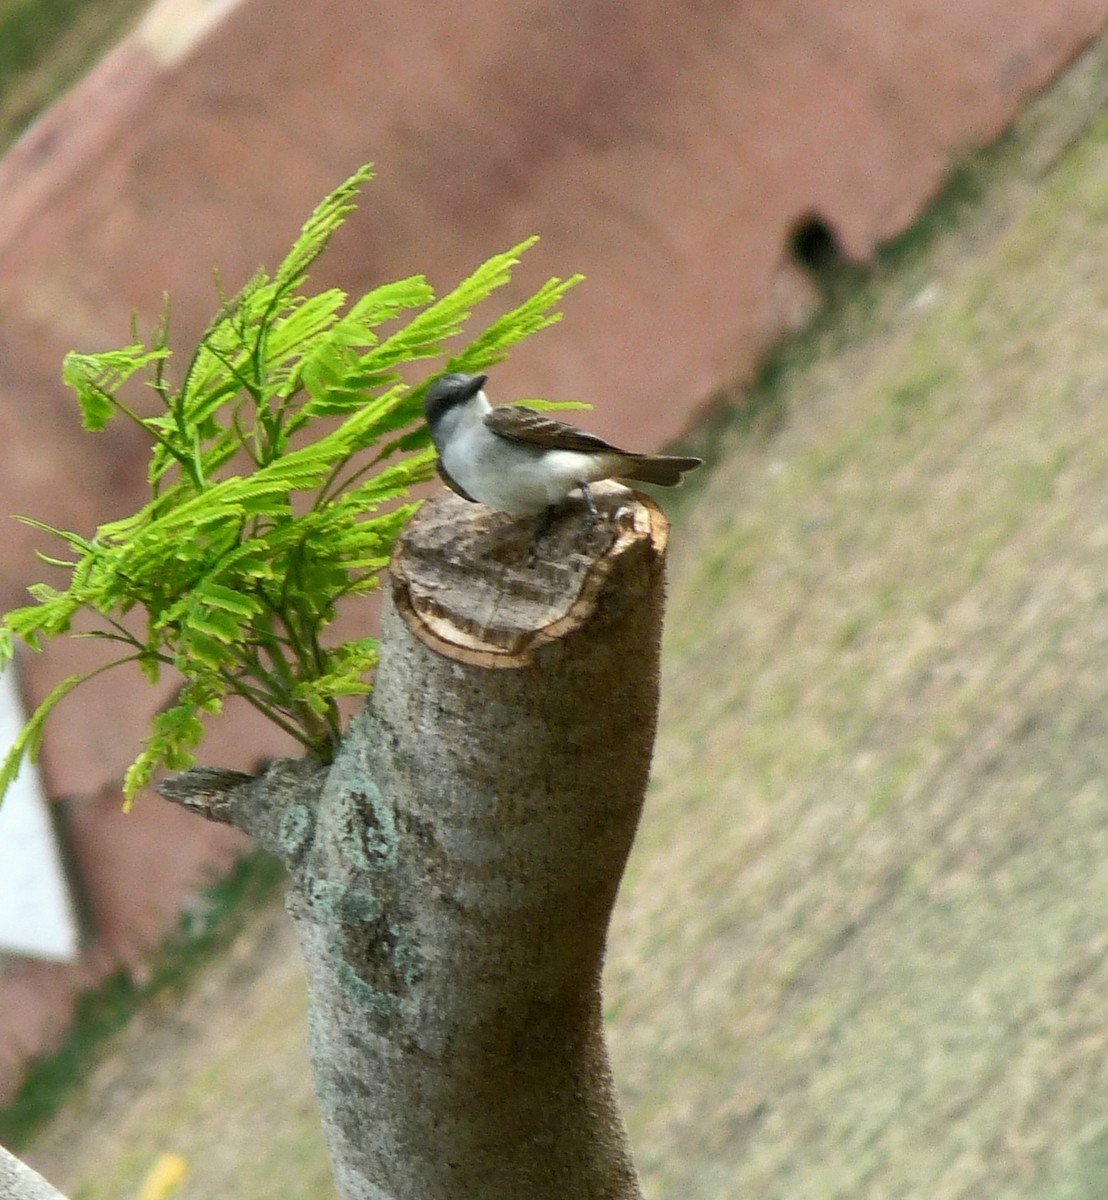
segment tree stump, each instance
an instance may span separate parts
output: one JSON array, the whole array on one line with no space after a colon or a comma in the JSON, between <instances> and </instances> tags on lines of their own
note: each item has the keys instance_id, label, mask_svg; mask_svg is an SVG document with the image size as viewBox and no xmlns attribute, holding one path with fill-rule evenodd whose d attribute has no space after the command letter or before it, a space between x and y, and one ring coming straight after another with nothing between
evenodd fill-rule
<instances>
[{"instance_id":1,"label":"tree stump","mask_svg":"<svg viewBox=\"0 0 1108 1200\"><path fill-rule=\"evenodd\" d=\"M602 1032L600 978L610 914L641 811L655 731L667 523L654 503L613 483L596 487L600 522L570 509L536 543L533 526L443 493L423 506L396 546L386 593L380 663L372 695L330 765L282 760L256 779L199 769L163 785L163 794L206 815L239 825L284 859L292 875L287 904L300 934L309 976L311 1050L317 1095L340 1187L348 1200L636 1200L640 1195L615 1097Z\"/></svg>"}]
</instances>

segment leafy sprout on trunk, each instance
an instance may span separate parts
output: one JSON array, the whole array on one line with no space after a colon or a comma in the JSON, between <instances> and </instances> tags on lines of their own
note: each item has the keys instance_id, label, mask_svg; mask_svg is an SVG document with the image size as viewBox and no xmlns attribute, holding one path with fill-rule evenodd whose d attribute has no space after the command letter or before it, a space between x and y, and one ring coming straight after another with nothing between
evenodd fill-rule
<instances>
[{"instance_id":1,"label":"leafy sprout on trunk","mask_svg":"<svg viewBox=\"0 0 1108 1200\"><path fill-rule=\"evenodd\" d=\"M35 603L12 611L0 621L0 670L12 657L17 639L38 652L46 640L68 633L77 614L95 613L94 636L116 644L121 655L85 674L69 676L46 697L30 718L0 769L0 798L26 756L37 757L47 716L76 687L116 665L135 661L152 684L168 669L180 680L174 702L158 714L123 785L129 803L162 767L179 770L192 765L206 715L220 712L227 696L240 696L325 762L341 736L338 697L367 692L378 648L372 637L331 645L324 638L341 598L375 590L397 534L418 505L405 499L412 485L430 478L435 460L421 416L423 392L443 370L477 372L501 360L520 340L560 319L557 304L580 277L551 280L450 357L445 343L461 335L475 306L504 284L534 237L490 259L440 299L421 274L381 285L350 304L342 290L307 291L308 270L351 211L372 170L364 166L319 205L275 274L258 271L235 297L224 299L175 386L171 381L168 313L148 341L97 354L69 353L62 378L76 392L86 430L101 432L117 417L139 426L150 440L149 501L131 517L101 525L90 538L30 521L64 543L62 555L43 559L68 573L69 587L31 586ZM129 381L143 378L156 395L154 411L127 398ZM446 363L414 385L409 364L444 357Z\"/></svg>"}]
</instances>

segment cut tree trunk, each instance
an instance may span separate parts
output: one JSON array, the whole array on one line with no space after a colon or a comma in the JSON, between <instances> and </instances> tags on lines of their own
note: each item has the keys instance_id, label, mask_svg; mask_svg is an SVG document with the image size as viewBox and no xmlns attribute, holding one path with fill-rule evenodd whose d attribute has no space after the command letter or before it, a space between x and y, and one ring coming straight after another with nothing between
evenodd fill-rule
<instances>
[{"instance_id":1,"label":"cut tree trunk","mask_svg":"<svg viewBox=\"0 0 1108 1200\"><path fill-rule=\"evenodd\" d=\"M0 1145L0 1200L66 1200L65 1196L54 1188L32 1169Z\"/></svg>"},{"instance_id":2,"label":"cut tree trunk","mask_svg":"<svg viewBox=\"0 0 1108 1200\"><path fill-rule=\"evenodd\" d=\"M309 977L311 1048L316 1090L339 1186L347 1200L636 1200L640 1194L615 1096L602 1031L600 979L610 913L640 814L655 730L666 522L654 504L613 484L596 490L603 517L595 526L571 511L534 544L532 527L444 493L424 506L396 546L386 598L380 663L372 696L328 768L308 760L276 762L259 778L200 768L162 785L165 796L207 816L243 827L289 864L289 907L300 935Z\"/></svg>"}]
</instances>

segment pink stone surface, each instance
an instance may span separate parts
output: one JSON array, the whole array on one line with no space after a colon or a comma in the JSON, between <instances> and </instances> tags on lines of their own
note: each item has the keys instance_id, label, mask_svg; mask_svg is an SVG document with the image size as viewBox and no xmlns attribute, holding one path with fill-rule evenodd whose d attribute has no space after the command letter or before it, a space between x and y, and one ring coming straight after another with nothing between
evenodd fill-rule
<instances>
[{"instance_id":1,"label":"pink stone surface","mask_svg":"<svg viewBox=\"0 0 1108 1200\"><path fill-rule=\"evenodd\" d=\"M182 59L173 62L149 22L52 111L0 163L0 513L19 512L84 532L141 502L145 450L130 429L90 438L57 378L66 349L98 350L127 341L132 309L149 328L169 291L177 346L193 342L214 309L213 266L232 290L260 263L273 267L316 201L364 160L376 161L379 176L317 275L355 291L419 270L445 290L487 256L537 232L543 239L502 299L507 305L550 274L586 273L561 325L520 349L489 384L495 400L537 395L593 401L591 428L645 450L677 437L720 384L751 373L765 348L804 318L816 296L788 252L796 223L815 213L833 229L847 255L863 259L920 213L960 154L995 138L1018 111L1108 21L1108 0L777 0L620 3L480 0L453 6L343 0L243 0ZM59 712L43 755L50 794L72 798L75 853L102 939L78 969L30 966L0 976L0 1082L12 1079L24 1045L48 1044L61 1030L74 988L153 941L211 863L225 863L231 842L149 798L132 817L118 817L114 790L150 714L170 693L110 677ZM220 726L204 759L238 767L288 748L246 715ZM1 528L0 601L10 607L42 571L30 555L42 536L9 522ZM90 655L79 641L25 665L32 701Z\"/></svg>"}]
</instances>

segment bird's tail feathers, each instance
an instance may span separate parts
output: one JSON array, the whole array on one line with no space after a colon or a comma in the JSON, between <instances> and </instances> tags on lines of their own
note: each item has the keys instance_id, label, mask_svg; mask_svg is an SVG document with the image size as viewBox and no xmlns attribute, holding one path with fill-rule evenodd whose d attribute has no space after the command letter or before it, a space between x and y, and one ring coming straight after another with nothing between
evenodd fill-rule
<instances>
[{"instance_id":1,"label":"bird's tail feathers","mask_svg":"<svg viewBox=\"0 0 1108 1200\"><path fill-rule=\"evenodd\" d=\"M661 455L640 455L627 458L628 469L622 469L619 473L620 478L664 486L674 486L680 483L683 474L701 465L703 461L701 458Z\"/></svg>"}]
</instances>

